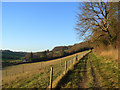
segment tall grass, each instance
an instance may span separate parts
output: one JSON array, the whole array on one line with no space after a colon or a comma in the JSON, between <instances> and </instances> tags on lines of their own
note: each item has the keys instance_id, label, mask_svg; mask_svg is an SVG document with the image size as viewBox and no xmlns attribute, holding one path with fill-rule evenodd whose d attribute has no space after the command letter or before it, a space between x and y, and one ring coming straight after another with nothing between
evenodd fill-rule
<instances>
[{"instance_id":1,"label":"tall grass","mask_svg":"<svg viewBox=\"0 0 120 90\"><path fill-rule=\"evenodd\" d=\"M100 55L102 56L106 56L116 60L118 60L118 49L116 49L110 48L112 49L102 51Z\"/></svg>"}]
</instances>

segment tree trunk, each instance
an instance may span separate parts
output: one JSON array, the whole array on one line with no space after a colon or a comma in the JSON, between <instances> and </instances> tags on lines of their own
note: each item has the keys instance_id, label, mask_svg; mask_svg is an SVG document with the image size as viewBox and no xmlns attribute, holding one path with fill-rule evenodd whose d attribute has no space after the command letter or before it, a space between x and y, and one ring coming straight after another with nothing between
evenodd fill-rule
<instances>
[{"instance_id":1,"label":"tree trunk","mask_svg":"<svg viewBox=\"0 0 120 90\"><path fill-rule=\"evenodd\" d=\"M108 29L108 34L110 42L111 44L112 42L112 37Z\"/></svg>"}]
</instances>

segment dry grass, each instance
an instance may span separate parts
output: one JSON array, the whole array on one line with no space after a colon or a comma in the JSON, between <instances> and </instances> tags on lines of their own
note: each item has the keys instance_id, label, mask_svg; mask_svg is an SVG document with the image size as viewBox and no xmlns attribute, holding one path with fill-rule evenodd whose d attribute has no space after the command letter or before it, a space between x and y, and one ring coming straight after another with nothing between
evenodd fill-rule
<instances>
[{"instance_id":1,"label":"dry grass","mask_svg":"<svg viewBox=\"0 0 120 90\"><path fill-rule=\"evenodd\" d=\"M77 55L75 54L61 58L53 60L40 62L33 63L23 64L11 66L4 68L3 67L2 73L2 77L3 79L7 77L12 76L21 75L19 74L34 72L34 73L40 71L41 73L41 68L43 70L44 69L48 66L53 65L59 63L61 63L61 61L64 62L62 61L67 60L72 58ZM76 53L78 54L82 54L81 51L80 53Z\"/></svg>"},{"instance_id":2,"label":"dry grass","mask_svg":"<svg viewBox=\"0 0 120 90\"><path fill-rule=\"evenodd\" d=\"M73 55L72 55L58 59L53 60L49 61L41 62L34 63L24 64L18 65L7 67L2 70L2 87L5 88L47 88L49 84L49 75L50 67L53 66L54 70L54 79L56 79L64 70L64 63L65 61L69 61L75 57L77 55L75 54ZM89 51L85 51L85 52L76 53L80 56L84 55L84 54ZM7 70L7 74L6 76L6 72ZM24 70L24 74L23 72Z\"/></svg>"},{"instance_id":3,"label":"dry grass","mask_svg":"<svg viewBox=\"0 0 120 90\"><path fill-rule=\"evenodd\" d=\"M106 56L115 60L116 62L118 59L118 49L114 49L110 48L112 49L102 51L100 54L100 56Z\"/></svg>"}]
</instances>

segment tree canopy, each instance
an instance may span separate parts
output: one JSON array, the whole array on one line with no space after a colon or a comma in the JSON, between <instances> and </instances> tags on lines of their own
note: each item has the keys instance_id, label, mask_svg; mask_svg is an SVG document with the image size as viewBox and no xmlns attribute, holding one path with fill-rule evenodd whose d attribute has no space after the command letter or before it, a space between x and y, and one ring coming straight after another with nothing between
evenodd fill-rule
<instances>
[{"instance_id":1,"label":"tree canopy","mask_svg":"<svg viewBox=\"0 0 120 90\"><path fill-rule=\"evenodd\" d=\"M107 39L109 43L113 42L114 39L115 41L117 31L116 28L117 30L118 18L118 2L81 2L79 8L79 12L77 13L77 17L76 28L75 28L80 36L85 39L88 38L86 39L93 40L97 40L97 39L102 37L106 38L106 41Z\"/></svg>"}]
</instances>

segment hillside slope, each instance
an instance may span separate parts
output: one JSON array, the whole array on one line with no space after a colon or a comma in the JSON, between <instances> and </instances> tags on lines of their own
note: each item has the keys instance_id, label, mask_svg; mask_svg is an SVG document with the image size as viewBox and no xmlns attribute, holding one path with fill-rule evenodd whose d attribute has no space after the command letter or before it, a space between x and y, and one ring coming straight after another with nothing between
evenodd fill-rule
<instances>
[{"instance_id":1,"label":"hillside slope","mask_svg":"<svg viewBox=\"0 0 120 90\"><path fill-rule=\"evenodd\" d=\"M58 46L54 47L51 51L47 50L40 52L39 52L31 53L33 52L26 54L25 58L26 58L27 61L28 59L28 62L37 62L50 60L60 58L74 54L78 52L80 52L91 49L92 47L90 44L90 42L86 41L84 42L83 42L69 46Z\"/></svg>"},{"instance_id":2,"label":"hillside slope","mask_svg":"<svg viewBox=\"0 0 120 90\"><path fill-rule=\"evenodd\" d=\"M20 59L26 55L26 52L15 52L8 50L3 50L1 51L2 53L2 60L13 60Z\"/></svg>"},{"instance_id":3,"label":"hillside slope","mask_svg":"<svg viewBox=\"0 0 120 90\"><path fill-rule=\"evenodd\" d=\"M82 56L89 51L83 51L85 52L81 52L71 55L61 58L52 60L50 61L46 61L34 63L29 63L23 64L7 67L2 70L2 87L5 88L47 88L49 84L49 78L50 72L50 68L53 67L53 71L54 75L53 76L53 80L55 80L58 76L64 72L65 68L65 61L69 62L67 63L69 66L70 60L71 60L76 57L76 54L80 56Z\"/></svg>"}]
</instances>

